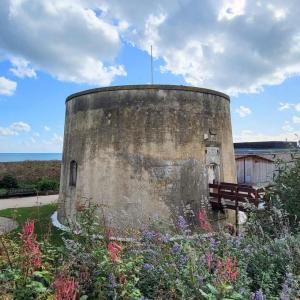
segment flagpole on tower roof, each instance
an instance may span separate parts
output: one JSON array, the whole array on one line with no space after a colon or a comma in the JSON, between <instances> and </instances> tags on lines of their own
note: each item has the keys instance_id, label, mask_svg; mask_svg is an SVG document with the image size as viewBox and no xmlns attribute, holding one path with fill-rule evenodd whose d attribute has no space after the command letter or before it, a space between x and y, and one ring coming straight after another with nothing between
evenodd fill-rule
<instances>
[{"instance_id":1,"label":"flagpole on tower roof","mask_svg":"<svg viewBox=\"0 0 300 300\"><path fill-rule=\"evenodd\" d=\"M151 84L153 84L153 63L152 48L152 44L151 47L151 52L150 50L151 54Z\"/></svg>"}]
</instances>

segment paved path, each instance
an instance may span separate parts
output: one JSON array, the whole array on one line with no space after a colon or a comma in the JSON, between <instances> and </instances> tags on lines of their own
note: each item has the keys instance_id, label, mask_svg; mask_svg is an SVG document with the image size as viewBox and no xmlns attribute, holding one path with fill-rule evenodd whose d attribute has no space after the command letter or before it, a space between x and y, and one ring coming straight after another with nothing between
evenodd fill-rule
<instances>
[{"instance_id":1,"label":"paved path","mask_svg":"<svg viewBox=\"0 0 300 300\"><path fill-rule=\"evenodd\" d=\"M0 217L0 235L11 231L18 227L18 223L14 220L10 219L11 218Z\"/></svg>"},{"instance_id":2,"label":"paved path","mask_svg":"<svg viewBox=\"0 0 300 300\"><path fill-rule=\"evenodd\" d=\"M0 210L2 210L8 208L27 207L31 207L39 205L43 205L52 203L56 203L58 199L58 195L49 195L47 196L43 196L35 197L37 196L31 197L24 197L14 198L0 199Z\"/></svg>"}]
</instances>

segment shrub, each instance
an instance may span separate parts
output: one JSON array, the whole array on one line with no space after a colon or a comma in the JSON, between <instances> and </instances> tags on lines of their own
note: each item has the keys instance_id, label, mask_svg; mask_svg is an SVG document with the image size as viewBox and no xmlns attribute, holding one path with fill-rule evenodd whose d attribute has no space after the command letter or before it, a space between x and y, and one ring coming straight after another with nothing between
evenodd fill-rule
<instances>
[{"instance_id":1,"label":"shrub","mask_svg":"<svg viewBox=\"0 0 300 300\"><path fill-rule=\"evenodd\" d=\"M192 234L185 217L180 215L172 231L167 232L159 222L149 225L144 225L140 230L136 230L134 238L126 241L113 239L113 230L104 224L104 220L96 213L97 207L80 207L76 227L64 240L64 247L52 246L47 239L39 242L34 232L34 223L28 220L23 227L22 234L14 241L0 235L0 298L27 299L115 299L183 299L216 300L232 299L271 300L300 299L300 235L295 229L291 230L289 219L292 212L288 212L275 185L266 195L267 202L264 211L254 209L250 214L247 222L239 236L232 236L224 230L213 232L204 211L198 212L199 228Z\"/></svg>"},{"instance_id":2,"label":"shrub","mask_svg":"<svg viewBox=\"0 0 300 300\"><path fill-rule=\"evenodd\" d=\"M47 240L37 242L33 221L27 221L18 240L13 241L0 237L0 284L2 288L0 296L13 295L14 299L38 299L53 299L134 299L274 299L299 299L300 251L300 236L283 229L284 234L280 237L263 230L258 213L253 211L243 234L237 238L223 232L209 233L205 235L192 235L183 217L179 217L178 224L179 235L165 233L155 225L145 226L136 234L137 241L122 242L113 239L112 230L103 226L102 219L94 214L96 208L90 207L80 213L80 228L64 238L65 248L51 246ZM201 214L201 226L207 223L204 214ZM273 214L274 222L278 216ZM257 230L252 230L254 225Z\"/></svg>"},{"instance_id":3,"label":"shrub","mask_svg":"<svg viewBox=\"0 0 300 300\"><path fill-rule=\"evenodd\" d=\"M4 188L8 189L13 188L18 188L18 183L16 178L10 175L5 175L7 176L4 176L0 182L0 188Z\"/></svg>"},{"instance_id":4,"label":"shrub","mask_svg":"<svg viewBox=\"0 0 300 300\"><path fill-rule=\"evenodd\" d=\"M292 167L284 164L280 164L279 167L280 167L278 175L275 179L275 186L273 190L274 193L277 194L281 201L281 204L289 215L289 219L293 227L297 227L300 220L300 159L296 159Z\"/></svg>"},{"instance_id":5,"label":"shrub","mask_svg":"<svg viewBox=\"0 0 300 300\"><path fill-rule=\"evenodd\" d=\"M57 181L49 179L45 177L44 176L37 184L37 189L41 191L56 190L58 190L59 186L59 183Z\"/></svg>"},{"instance_id":6,"label":"shrub","mask_svg":"<svg viewBox=\"0 0 300 300\"><path fill-rule=\"evenodd\" d=\"M4 196L7 195L7 189L3 188L0 188L0 196Z\"/></svg>"}]
</instances>

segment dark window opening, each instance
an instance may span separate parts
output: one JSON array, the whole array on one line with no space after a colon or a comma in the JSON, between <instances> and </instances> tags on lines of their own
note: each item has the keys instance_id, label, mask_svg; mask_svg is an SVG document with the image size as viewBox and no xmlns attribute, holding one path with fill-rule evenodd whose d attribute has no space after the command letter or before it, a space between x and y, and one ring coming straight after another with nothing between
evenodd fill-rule
<instances>
[{"instance_id":1,"label":"dark window opening","mask_svg":"<svg viewBox=\"0 0 300 300\"><path fill-rule=\"evenodd\" d=\"M74 160L72 160L70 164L70 186L76 186L77 176L77 162Z\"/></svg>"}]
</instances>

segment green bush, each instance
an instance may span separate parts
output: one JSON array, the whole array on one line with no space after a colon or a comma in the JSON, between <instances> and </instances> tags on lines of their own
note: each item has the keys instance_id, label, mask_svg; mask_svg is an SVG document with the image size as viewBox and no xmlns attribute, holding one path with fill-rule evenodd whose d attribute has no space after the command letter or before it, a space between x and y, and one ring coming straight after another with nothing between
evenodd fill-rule
<instances>
[{"instance_id":1,"label":"green bush","mask_svg":"<svg viewBox=\"0 0 300 300\"><path fill-rule=\"evenodd\" d=\"M254 210L242 236L236 237L221 231L205 235L192 235L182 216L178 218L176 230L167 233L162 230L161 223L143 227L134 234L137 241L129 241L125 242L112 240L112 228L105 227L102 217L94 214L98 208L90 207L80 212L77 220L80 225L73 234L63 237L64 247L51 245L46 237L41 242L34 233L26 236L26 232L32 232L34 224L30 221L24 225L29 228L24 230L12 240L8 236L0 239L0 298L12 297L7 299L78 299L158 299L220 300L229 299L235 300L251 299L255 300L300 299L300 236L289 231L288 227L283 229L277 237L260 227L261 218ZM269 212L275 227L281 215L274 209ZM69 298L63 298L64 291L68 292Z\"/></svg>"},{"instance_id":2,"label":"green bush","mask_svg":"<svg viewBox=\"0 0 300 300\"><path fill-rule=\"evenodd\" d=\"M279 165L279 173L275 180L275 186L273 192L279 197L281 204L285 210L289 215L289 220L292 226L297 230L300 219L300 159L297 159L292 167L284 164Z\"/></svg>"},{"instance_id":3,"label":"green bush","mask_svg":"<svg viewBox=\"0 0 300 300\"><path fill-rule=\"evenodd\" d=\"M5 175L7 176L4 176L0 182L0 188L8 188L6 189L14 188L18 188L18 183L16 178L10 175Z\"/></svg>"},{"instance_id":4,"label":"green bush","mask_svg":"<svg viewBox=\"0 0 300 300\"><path fill-rule=\"evenodd\" d=\"M33 189L33 190L37 189L37 183L31 183L23 182L19 182L19 188L22 189Z\"/></svg>"},{"instance_id":5,"label":"green bush","mask_svg":"<svg viewBox=\"0 0 300 300\"><path fill-rule=\"evenodd\" d=\"M294 213L286 203L290 197L299 202L293 195L298 192L298 187L294 185L296 166L289 170L285 170L279 176L273 189L267 191L265 210L255 209L248 214L247 224L242 227L240 236L232 236L224 229L211 233L211 226L207 226L202 217L199 228L194 228L195 232L191 231L184 216L179 216L176 225L166 228L158 221L150 225L143 224L140 229L125 228L134 239L116 240L112 237L117 235L99 213L99 208L91 205L79 211L73 233L63 236L64 247L50 244L47 237L40 241L34 233L34 222L29 220L23 226L22 233L12 240L8 236L0 237L0 299L126 299L140 300L150 299L227 300L255 300L300 299L300 234L290 226L289 220ZM40 182L49 183L49 179L44 178ZM54 186L44 184L48 189Z\"/></svg>"},{"instance_id":6,"label":"green bush","mask_svg":"<svg viewBox=\"0 0 300 300\"><path fill-rule=\"evenodd\" d=\"M0 188L0 196L5 196L7 193L7 189L3 188Z\"/></svg>"},{"instance_id":7,"label":"green bush","mask_svg":"<svg viewBox=\"0 0 300 300\"><path fill-rule=\"evenodd\" d=\"M37 184L37 189L40 191L44 191L55 190L55 191L59 189L59 183L57 181L53 180L50 179L45 177L46 178L42 178Z\"/></svg>"}]
</instances>

